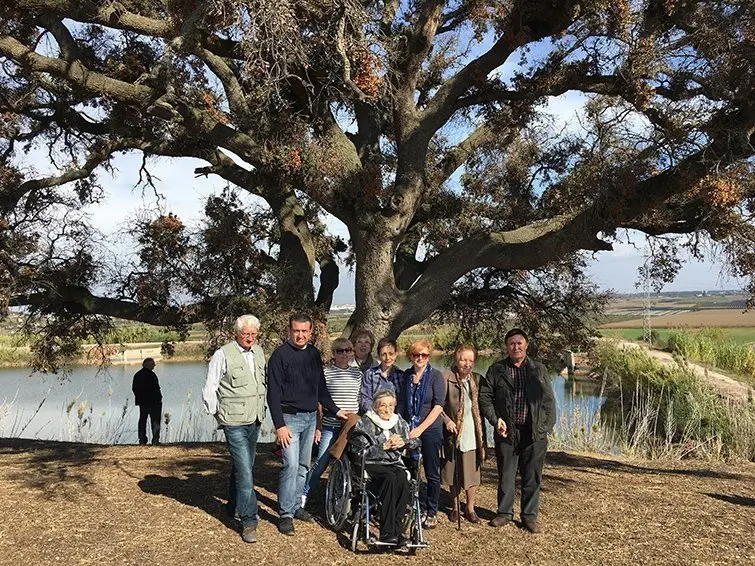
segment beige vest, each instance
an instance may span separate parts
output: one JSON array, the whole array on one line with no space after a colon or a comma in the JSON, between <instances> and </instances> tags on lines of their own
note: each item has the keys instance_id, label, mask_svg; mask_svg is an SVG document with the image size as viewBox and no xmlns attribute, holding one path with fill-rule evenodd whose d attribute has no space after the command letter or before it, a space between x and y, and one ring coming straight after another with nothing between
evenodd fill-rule
<instances>
[{"instance_id":1,"label":"beige vest","mask_svg":"<svg viewBox=\"0 0 755 566\"><path fill-rule=\"evenodd\" d=\"M230 342L221 348L225 356L226 364L226 371L220 381L217 392L218 398L218 404L217 419L220 425L244 425L256 422L264 423L265 418L266 388L265 363L264 352L260 346L254 345L252 349L254 360L254 369L249 368L244 357L235 342Z\"/></svg>"}]
</instances>

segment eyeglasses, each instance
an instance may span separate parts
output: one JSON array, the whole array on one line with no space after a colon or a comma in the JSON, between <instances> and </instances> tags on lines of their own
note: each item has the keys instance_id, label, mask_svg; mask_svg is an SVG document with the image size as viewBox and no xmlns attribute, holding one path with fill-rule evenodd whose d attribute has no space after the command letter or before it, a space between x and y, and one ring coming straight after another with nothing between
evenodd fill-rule
<instances>
[{"instance_id":1,"label":"eyeglasses","mask_svg":"<svg viewBox=\"0 0 755 566\"><path fill-rule=\"evenodd\" d=\"M431 354L427 353L413 353L411 358L415 358L419 359L424 358L429 358Z\"/></svg>"},{"instance_id":2,"label":"eyeglasses","mask_svg":"<svg viewBox=\"0 0 755 566\"><path fill-rule=\"evenodd\" d=\"M253 333L241 333L238 335L242 338L256 338L258 335L259 334L255 332Z\"/></svg>"},{"instance_id":3,"label":"eyeglasses","mask_svg":"<svg viewBox=\"0 0 755 566\"><path fill-rule=\"evenodd\" d=\"M334 353L339 354L349 353L353 351L353 349L351 348L341 348L337 349L334 349Z\"/></svg>"}]
</instances>

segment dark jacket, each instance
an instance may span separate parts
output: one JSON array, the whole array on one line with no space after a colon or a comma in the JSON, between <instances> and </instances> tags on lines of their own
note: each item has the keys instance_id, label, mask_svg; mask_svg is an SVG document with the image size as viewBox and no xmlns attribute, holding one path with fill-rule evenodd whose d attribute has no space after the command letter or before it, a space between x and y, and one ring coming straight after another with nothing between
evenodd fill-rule
<instances>
[{"instance_id":1,"label":"dark jacket","mask_svg":"<svg viewBox=\"0 0 755 566\"><path fill-rule=\"evenodd\" d=\"M385 440L384 431L377 426L366 414L356 424L354 428L350 433L350 448L356 456L362 448L366 448L365 464L394 465L401 467L406 467L401 457L405 450L414 450L419 447L421 441L417 438L409 440L409 424L399 415L396 423L393 428L388 431L388 435L399 434L405 441L405 448L387 451L382 447Z\"/></svg>"},{"instance_id":2,"label":"dark jacket","mask_svg":"<svg viewBox=\"0 0 755 566\"><path fill-rule=\"evenodd\" d=\"M135 405L156 405L162 403L162 397L158 379L153 370L143 368L135 373L132 385L132 390L135 396Z\"/></svg>"},{"instance_id":3,"label":"dark jacket","mask_svg":"<svg viewBox=\"0 0 755 566\"><path fill-rule=\"evenodd\" d=\"M492 424L495 430L499 417L505 421L509 434L503 441L516 444L519 440L519 431L515 425L513 412L514 396L514 385L509 372L509 357L494 363L488 370L480 386L479 399L480 409L485 419ZM552 430L556 421L556 407L554 394L548 371L542 363L527 357L525 361L527 375L525 395L532 426L533 441L545 439ZM501 440L500 436L495 432L496 439Z\"/></svg>"},{"instance_id":4,"label":"dark jacket","mask_svg":"<svg viewBox=\"0 0 755 566\"><path fill-rule=\"evenodd\" d=\"M276 349L269 358L267 366L267 398L270 414L276 429L285 425L283 416L284 412L316 412L318 401L326 409L334 414L339 411L326 387L321 354L317 348L310 344L302 350L287 340Z\"/></svg>"}]
</instances>

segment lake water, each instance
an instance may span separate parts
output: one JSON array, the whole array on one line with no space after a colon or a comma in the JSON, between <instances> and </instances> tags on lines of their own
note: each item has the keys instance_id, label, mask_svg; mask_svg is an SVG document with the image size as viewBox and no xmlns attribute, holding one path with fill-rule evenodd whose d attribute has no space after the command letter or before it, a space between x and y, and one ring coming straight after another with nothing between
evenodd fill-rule
<instances>
[{"instance_id":1,"label":"lake water","mask_svg":"<svg viewBox=\"0 0 755 566\"><path fill-rule=\"evenodd\" d=\"M66 377L34 375L23 369L0 369L0 437L14 437L109 444L137 443L137 423L139 411L134 405L131 387L133 375L141 366L135 365L119 366L106 368L76 367ZM158 363L156 369L163 396L163 420L161 438L162 442L222 440L222 433L216 429L215 420L204 412L201 397L207 367L205 363L192 362L180 363ZM557 427L572 427L575 415L584 415L579 421L589 424L601 402L598 387L553 376L553 382L559 413ZM483 374L495 359L480 357L475 370ZM260 441L274 441L269 416ZM451 358L433 359L434 368L447 369ZM400 367L409 367L406 358L397 360Z\"/></svg>"}]
</instances>

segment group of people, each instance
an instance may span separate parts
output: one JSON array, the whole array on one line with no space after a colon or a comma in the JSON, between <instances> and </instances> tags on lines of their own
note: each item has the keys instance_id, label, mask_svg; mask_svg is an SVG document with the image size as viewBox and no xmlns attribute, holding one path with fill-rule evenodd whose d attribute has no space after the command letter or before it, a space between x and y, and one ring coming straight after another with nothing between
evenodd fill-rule
<instances>
[{"instance_id":1,"label":"group of people","mask_svg":"<svg viewBox=\"0 0 755 566\"><path fill-rule=\"evenodd\" d=\"M513 520L515 473L521 473L521 517L524 528L539 533L538 512L540 486L548 436L555 422L555 400L546 367L527 356L527 335L520 329L512 329L505 336L507 357L491 366L485 377L473 372L478 352L469 343L456 348L454 368L444 373L431 366L432 346L428 340L416 340L407 351L413 365L404 371L396 366L397 344L388 338L376 342L370 330L358 330L351 341L342 337L332 341L332 362L323 366L321 352L310 342L314 321L304 313L290 317L288 339L274 350L268 361L257 342L261 322L251 314L239 317L235 324L235 339L216 351L210 360L203 395L204 406L224 431L232 462L227 511L241 522L244 542L257 541L258 506L254 488L253 471L257 439L268 409L283 456L278 485L279 532L295 536L295 521L314 521L306 507L331 459L330 450L348 420L355 425L349 434L353 445L365 449L367 471L380 497L380 539L399 546L406 542L401 531L410 493L403 454L421 453L426 489L419 493L425 529L437 526L441 483L448 485L454 502L448 519L460 521L460 513L473 524L481 521L475 510L475 491L480 482L486 446L484 420L494 427L498 478L498 510L489 525L500 528ZM466 507L461 511L460 492L466 493ZM314 464L310 466L314 444L318 445Z\"/></svg>"}]
</instances>

